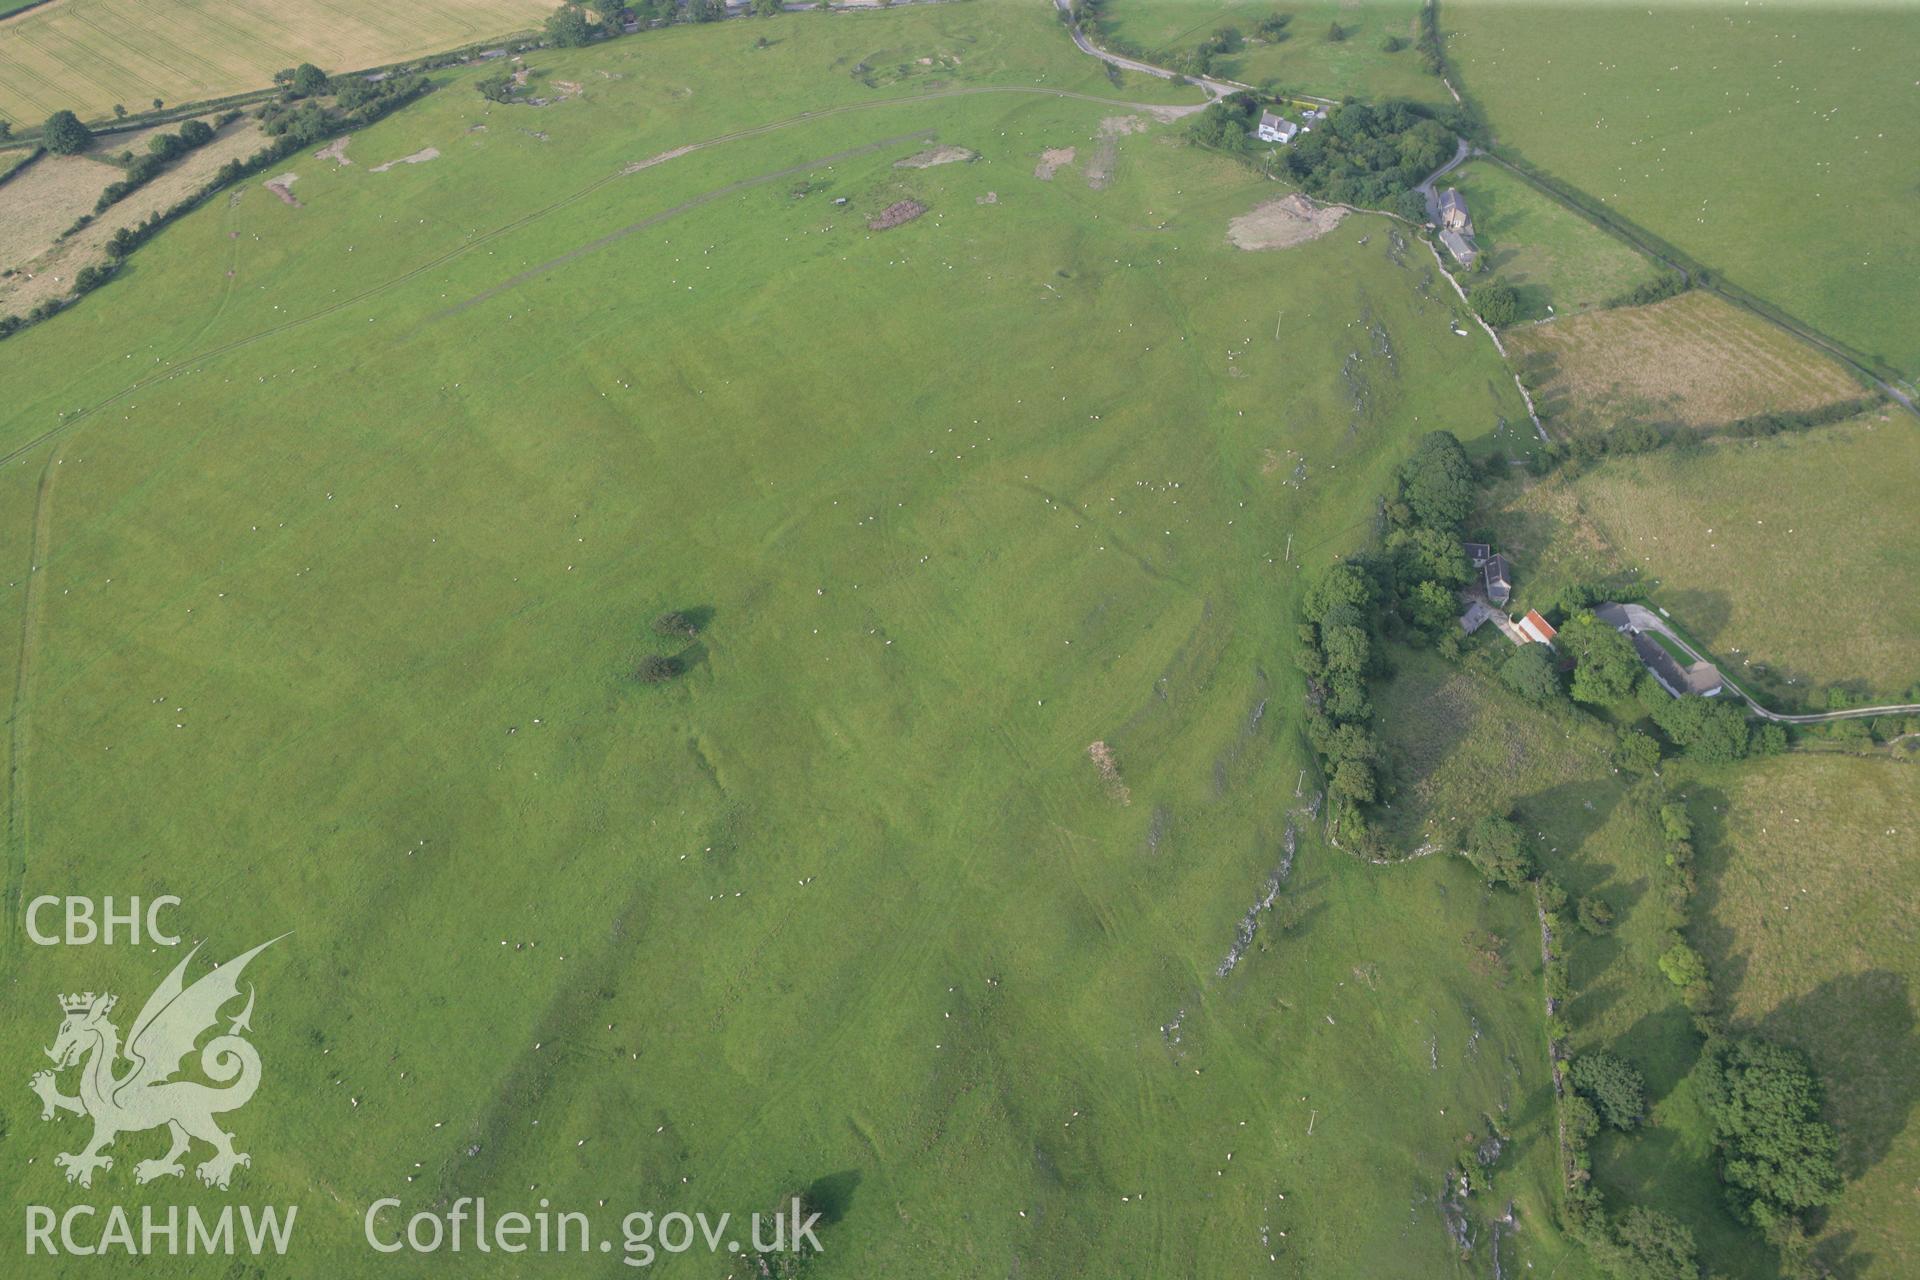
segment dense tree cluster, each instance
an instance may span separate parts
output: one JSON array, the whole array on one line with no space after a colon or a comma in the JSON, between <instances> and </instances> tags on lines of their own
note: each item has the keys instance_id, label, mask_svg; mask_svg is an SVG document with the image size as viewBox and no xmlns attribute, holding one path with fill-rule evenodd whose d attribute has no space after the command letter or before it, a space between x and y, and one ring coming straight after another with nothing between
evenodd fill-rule
<instances>
[{"instance_id":1,"label":"dense tree cluster","mask_svg":"<svg viewBox=\"0 0 1920 1280\"><path fill-rule=\"evenodd\" d=\"M548 16L544 24L545 36L550 43L558 47L579 47L588 43L600 34L601 27L581 4L569 3L561 6Z\"/></svg>"},{"instance_id":2,"label":"dense tree cluster","mask_svg":"<svg viewBox=\"0 0 1920 1280\"><path fill-rule=\"evenodd\" d=\"M1609 1052L1594 1052L1575 1059L1568 1073L1573 1085L1592 1102L1604 1123L1616 1129L1629 1130L1641 1123L1645 1110L1645 1085L1641 1073L1627 1060Z\"/></svg>"},{"instance_id":3,"label":"dense tree cluster","mask_svg":"<svg viewBox=\"0 0 1920 1280\"><path fill-rule=\"evenodd\" d=\"M1489 815L1478 820L1469 830L1463 851L1465 857L1489 883L1518 888L1532 878L1536 868L1531 852L1526 846L1522 830L1509 816Z\"/></svg>"},{"instance_id":4,"label":"dense tree cluster","mask_svg":"<svg viewBox=\"0 0 1920 1280\"><path fill-rule=\"evenodd\" d=\"M1832 1203L1839 1195L1838 1140L1833 1127L1821 1118L1822 1088L1801 1053L1758 1038L1725 1039L1710 1047L1698 1071L1699 1092L1713 1121L1729 1196L1742 1215L1764 1230L1774 1231L1802 1212Z\"/></svg>"},{"instance_id":5,"label":"dense tree cluster","mask_svg":"<svg viewBox=\"0 0 1920 1280\"><path fill-rule=\"evenodd\" d=\"M1327 121L1300 137L1281 154L1278 171L1311 195L1329 201L1388 209L1424 219L1424 202L1413 189L1454 153L1454 131L1405 102L1390 102L1376 106L1349 101L1333 109Z\"/></svg>"},{"instance_id":6,"label":"dense tree cluster","mask_svg":"<svg viewBox=\"0 0 1920 1280\"><path fill-rule=\"evenodd\" d=\"M59 155L73 155L85 150L93 142L93 134L71 110L61 110L53 113L46 121L42 131L42 143L50 151Z\"/></svg>"},{"instance_id":7,"label":"dense tree cluster","mask_svg":"<svg viewBox=\"0 0 1920 1280\"><path fill-rule=\"evenodd\" d=\"M1418 643L1457 643L1458 591L1471 574L1459 536L1459 524L1471 512L1475 498L1473 471L1457 439L1444 431L1425 436L1397 475L1396 491L1385 505L1389 528L1380 548L1353 554L1309 583L1301 604L1303 620L1296 660L1310 681L1308 736L1325 767L1333 816L1342 843L1376 856L1381 855L1362 808L1382 798L1378 775L1381 753L1368 725L1372 712L1366 681L1381 670L1377 638L1388 633Z\"/></svg>"},{"instance_id":8,"label":"dense tree cluster","mask_svg":"<svg viewBox=\"0 0 1920 1280\"><path fill-rule=\"evenodd\" d=\"M1555 644L1576 662L1570 694L1577 701L1604 706L1621 700L1632 692L1644 669L1628 638L1584 609L1561 623Z\"/></svg>"},{"instance_id":9,"label":"dense tree cluster","mask_svg":"<svg viewBox=\"0 0 1920 1280\"><path fill-rule=\"evenodd\" d=\"M1690 1229L1668 1213L1636 1205L1621 1215L1618 1221L1589 1236L1588 1243L1597 1260L1616 1280L1698 1280L1700 1274L1696 1242Z\"/></svg>"},{"instance_id":10,"label":"dense tree cluster","mask_svg":"<svg viewBox=\"0 0 1920 1280\"><path fill-rule=\"evenodd\" d=\"M108 186L96 201L95 214L99 213L146 184L163 171L177 158L211 141L216 131L202 120L189 120L175 133L155 134L149 141L148 154L131 160L127 165L127 177Z\"/></svg>"},{"instance_id":11,"label":"dense tree cluster","mask_svg":"<svg viewBox=\"0 0 1920 1280\"><path fill-rule=\"evenodd\" d=\"M1468 293L1469 303L1477 314L1491 327L1500 328L1512 325L1520 319L1520 303L1518 294L1511 284L1503 280L1493 280L1475 285Z\"/></svg>"}]
</instances>

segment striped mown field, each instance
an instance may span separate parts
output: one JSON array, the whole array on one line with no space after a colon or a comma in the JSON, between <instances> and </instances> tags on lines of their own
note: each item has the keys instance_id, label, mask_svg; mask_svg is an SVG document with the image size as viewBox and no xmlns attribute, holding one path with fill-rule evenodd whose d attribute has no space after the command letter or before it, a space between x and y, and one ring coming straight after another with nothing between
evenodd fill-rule
<instances>
[{"instance_id":1,"label":"striped mown field","mask_svg":"<svg viewBox=\"0 0 1920 1280\"><path fill-rule=\"evenodd\" d=\"M1541 410L1561 419L1562 430L1600 429L1626 418L1641 417L1705 427L1768 412L1810 410L1863 395L1862 386L1836 361L1714 295L1695 291L1653 305L1602 310L1512 330L1506 340L1516 359L1545 371Z\"/></svg>"},{"instance_id":2,"label":"striped mown field","mask_svg":"<svg viewBox=\"0 0 1920 1280\"><path fill-rule=\"evenodd\" d=\"M530 28L553 7L544 0L439 0L431 5L386 5L352 0L55 0L0 20L0 116L21 124L36 124L58 109L72 109L86 119L108 115L117 102L138 111L158 97L166 102L208 99L267 85L275 71L308 60L332 72L371 66Z\"/></svg>"}]
</instances>

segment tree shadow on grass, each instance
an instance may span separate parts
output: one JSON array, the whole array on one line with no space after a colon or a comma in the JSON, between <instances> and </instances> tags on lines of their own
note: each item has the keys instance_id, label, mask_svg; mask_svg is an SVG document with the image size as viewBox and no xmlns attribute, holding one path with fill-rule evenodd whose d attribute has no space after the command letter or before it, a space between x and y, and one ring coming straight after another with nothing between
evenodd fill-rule
<instances>
[{"instance_id":1,"label":"tree shadow on grass","mask_svg":"<svg viewBox=\"0 0 1920 1280\"><path fill-rule=\"evenodd\" d=\"M1812 991L1778 1005L1750 1029L1762 1037L1798 1047L1805 1052L1826 1086L1825 1114L1840 1134L1840 1168L1845 1179L1855 1180L1880 1163L1907 1126L1920 1095L1920 1075L1914 1067L1920 1046L1907 976L1887 969L1871 969L1825 982Z\"/></svg>"},{"instance_id":2,"label":"tree shadow on grass","mask_svg":"<svg viewBox=\"0 0 1920 1280\"><path fill-rule=\"evenodd\" d=\"M825 1224L832 1225L842 1221L851 1209L855 1192L861 1181L861 1174L856 1170L847 1170L824 1176L810 1184L806 1190L806 1198L813 1210L820 1213Z\"/></svg>"}]
</instances>

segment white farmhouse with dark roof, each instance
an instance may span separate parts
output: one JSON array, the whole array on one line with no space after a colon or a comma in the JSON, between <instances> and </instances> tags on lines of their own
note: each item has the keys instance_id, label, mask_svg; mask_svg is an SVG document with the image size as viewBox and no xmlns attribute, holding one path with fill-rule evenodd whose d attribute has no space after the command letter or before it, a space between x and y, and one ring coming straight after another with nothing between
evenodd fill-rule
<instances>
[{"instance_id":1,"label":"white farmhouse with dark roof","mask_svg":"<svg viewBox=\"0 0 1920 1280\"><path fill-rule=\"evenodd\" d=\"M1263 111L1257 127L1257 137L1264 142L1290 143L1299 131L1299 126L1271 111Z\"/></svg>"}]
</instances>

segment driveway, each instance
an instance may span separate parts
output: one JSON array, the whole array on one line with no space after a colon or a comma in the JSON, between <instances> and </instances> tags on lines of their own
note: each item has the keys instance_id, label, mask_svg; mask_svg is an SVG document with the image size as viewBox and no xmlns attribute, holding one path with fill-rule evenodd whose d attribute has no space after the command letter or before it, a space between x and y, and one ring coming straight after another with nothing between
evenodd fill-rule
<instances>
[{"instance_id":1,"label":"driveway","mask_svg":"<svg viewBox=\"0 0 1920 1280\"><path fill-rule=\"evenodd\" d=\"M1797 715L1778 713L1763 706L1723 676L1724 686L1740 697L1756 715L1768 721L1785 724L1813 724L1878 716L1920 713L1920 704L1894 704ZM1711 664L1711 660L1700 653L1673 630L1657 612L1635 603L1611 603L1594 608L1596 616L1616 627L1624 625L1638 631L1659 633L1696 661Z\"/></svg>"}]
</instances>

